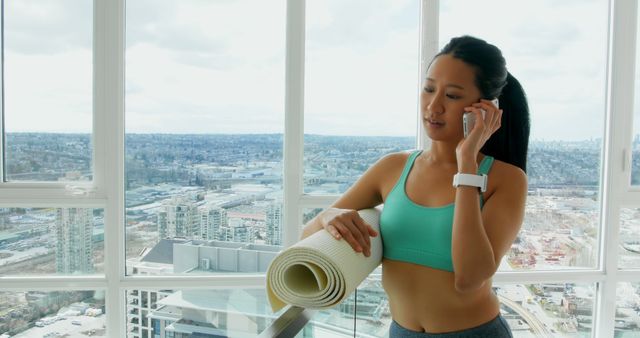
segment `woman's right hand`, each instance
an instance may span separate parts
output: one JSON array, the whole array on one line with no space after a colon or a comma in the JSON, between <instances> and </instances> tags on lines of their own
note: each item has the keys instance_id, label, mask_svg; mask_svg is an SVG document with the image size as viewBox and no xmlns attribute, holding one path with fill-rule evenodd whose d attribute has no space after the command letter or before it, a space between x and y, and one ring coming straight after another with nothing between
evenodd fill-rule
<instances>
[{"instance_id":1,"label":"woman's right hand","mask_svg":"<svg viewBox=\"0 0 640 338\"><path fill-rule=\"evenodd\" d=\"M334 238L339 239L344 238L356 252L362 252L365 256L369 257L371 253L370 250L371 246L370 237L374 237L379 234L359 216L357 210L334 208L328 208L320 216L320 221L323 228L331 234Z\"/></svg>"}]
</instances>

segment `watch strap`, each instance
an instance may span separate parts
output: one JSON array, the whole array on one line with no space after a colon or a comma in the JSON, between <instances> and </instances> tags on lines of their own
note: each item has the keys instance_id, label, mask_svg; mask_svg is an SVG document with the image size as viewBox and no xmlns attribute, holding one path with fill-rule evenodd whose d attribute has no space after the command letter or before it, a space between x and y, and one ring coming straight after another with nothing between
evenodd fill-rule
<instances>
[{"instance_id":1,"label":"watch strap","mask_svg":"<svg viewBox=\"0 0 640 338\"><path fill-rule=\"evenodd\" d=\"M487 187L487 183L488 177L486 174L478 175L472 174L458 173L454 175L453 184L454 187L457 187L461 185L468 186L478 187L481 192L485 192Z\"/></svg>"}]
</instances>

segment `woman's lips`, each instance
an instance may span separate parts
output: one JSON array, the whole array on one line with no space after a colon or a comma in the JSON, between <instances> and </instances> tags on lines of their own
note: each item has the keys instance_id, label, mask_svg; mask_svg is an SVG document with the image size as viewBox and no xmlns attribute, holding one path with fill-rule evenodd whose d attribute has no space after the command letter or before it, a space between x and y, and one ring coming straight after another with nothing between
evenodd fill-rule
<instances>
[{"instance_id":1,"label":"woman's lips","mask_svg":"<svg viewBox=\"0 0 640 338\"><path fill-rule=\"evenodd\" d=\"M442 127L446 124L444 122L435 120L428 118L425 119L429 126L436 128Z\"/></svg>"}]
</instances>

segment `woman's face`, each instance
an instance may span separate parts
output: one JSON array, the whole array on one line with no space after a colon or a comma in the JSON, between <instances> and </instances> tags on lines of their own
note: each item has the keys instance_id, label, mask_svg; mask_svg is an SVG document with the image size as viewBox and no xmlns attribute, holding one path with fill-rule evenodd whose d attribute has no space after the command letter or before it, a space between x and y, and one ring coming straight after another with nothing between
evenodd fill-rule
<instances>
[{"instance_id":1,"label":"woman's face","mask_svg":"<svg viewBox=\"0 0 640 338\"><path fill-rule=\"evenodd\" d=\"M473 68L461 60L445 54L434 59L429 68L421 93L420 102L423 125L428 136L434 140L445 140L458 141L463 137L462 118L465 108L480 100L481 94L475 83L475 72Z\"/></svg>"}]
</instances>

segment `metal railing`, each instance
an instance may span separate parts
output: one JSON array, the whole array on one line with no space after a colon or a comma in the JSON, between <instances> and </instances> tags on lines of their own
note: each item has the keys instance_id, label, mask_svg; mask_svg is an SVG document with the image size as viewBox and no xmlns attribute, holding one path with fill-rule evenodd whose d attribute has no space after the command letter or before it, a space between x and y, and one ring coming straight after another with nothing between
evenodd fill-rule
<instances>
[{"instance_id":1,"label":"metal railing","mask_svg":"<svg viewBox=\"0 0 640 338\"><path fill-rule=\"evenodd\" d=\"M290 307L257 337L262 338L290 338L296 336L306 325L317 311L294 306L290 306Z\"/></svg>"}]
</instances>

